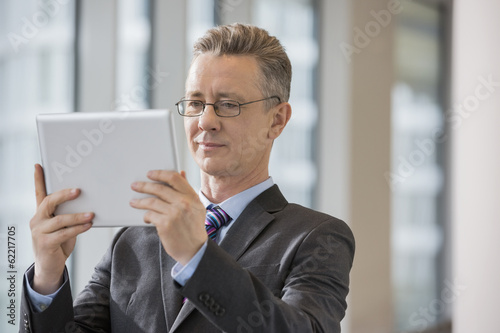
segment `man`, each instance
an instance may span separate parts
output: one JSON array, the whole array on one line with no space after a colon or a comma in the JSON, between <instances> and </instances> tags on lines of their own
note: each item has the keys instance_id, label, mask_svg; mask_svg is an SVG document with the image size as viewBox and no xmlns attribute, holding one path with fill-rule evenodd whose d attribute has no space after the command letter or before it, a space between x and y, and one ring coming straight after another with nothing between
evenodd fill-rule
<instances>
[{"instance_id":1,"label":"man","mask_svg":"<svg viewBox=\"0 0 500 333\"><path fill-rule=\"evenodd\" d=\"M152 194L152 198L131 201L131 206L145 211L144 222L153 224L156 228L126 228L117 234L108 252L96 267L92 279L73 304L64 263L74 248L76 236L90 228L93 213L52 216L56 206L79 196L79 190L63 190L46 196L41 166L36 167L35 178L38 209L31 222L35 262L26 275L22 309L25 317L21 331L46 332L306 332L340 332L340 322L345 312L350 270L354 254L354 238L346 224L330 216L288 203L267 173L272 143L281 133L292 115L288 102L292 69L287 56L278 40L257 27L236 24L212 29L194 45L194 56L186 83L186 95L176 106L183 117L190 150L201 171L201 192L197 194L186 180L185 174L167 170L153 170L147 174L151 182L139 182L131 185L136 192ZM204 226L206 215L215 225Z\"/></svg>"}]
</instances>

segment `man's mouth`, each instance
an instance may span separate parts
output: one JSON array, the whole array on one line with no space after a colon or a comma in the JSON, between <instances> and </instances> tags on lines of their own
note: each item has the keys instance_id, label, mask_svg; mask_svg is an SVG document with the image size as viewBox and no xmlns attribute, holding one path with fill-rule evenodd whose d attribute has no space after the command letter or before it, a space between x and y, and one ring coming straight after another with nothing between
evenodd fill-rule
<instances>
[{"instance_id":1,"label":"man's mouth","mask_svg":"<svg viewBox=\"0 0 500 333\"><path fill-rule=\"evenodd\" d=\"M223 144L213 142L205 141L196 142L198 143L199 148L205 151L211 151L215 150L224 146Z\"/></svg>"}]
</instances>

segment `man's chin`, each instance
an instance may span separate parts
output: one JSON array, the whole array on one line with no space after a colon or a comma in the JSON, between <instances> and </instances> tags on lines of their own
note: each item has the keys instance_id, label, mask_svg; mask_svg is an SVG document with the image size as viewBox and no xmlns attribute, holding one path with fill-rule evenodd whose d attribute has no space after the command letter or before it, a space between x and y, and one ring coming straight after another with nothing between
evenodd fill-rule
<instances>
[{"instance_id":1,"label":"man's chin","mask_svg":"<svg viewBox=\"0 0 500 333\"><path fill-rule=\"evenodd\" d=\"M238 172L238 165L234 161L230 162L222 163L211 163L210 161L206 161L203 164L199 165L202 172L210 176L215 177L227 177L236 176Z\"/></svg>"}]
</instances>

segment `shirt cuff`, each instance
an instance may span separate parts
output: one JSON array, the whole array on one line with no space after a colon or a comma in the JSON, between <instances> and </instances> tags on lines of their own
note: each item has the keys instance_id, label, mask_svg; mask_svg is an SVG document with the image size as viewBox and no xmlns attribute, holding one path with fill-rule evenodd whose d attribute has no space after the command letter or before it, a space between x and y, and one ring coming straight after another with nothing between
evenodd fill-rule
<instances>
[{"instance_id":1,"label":"shirt cuff","mask_svg":"<svg viewBox=\"0 0 500 333\"><path fill-rule=\"evenodd\" d=\"M182 286L184 286L194 273L202 257L205 252L207 246L207 242L205 242L200 249L186 265L184 266L178 262L174 265L171 271L171 275L174 280Z\"/></svg>"},{"instance_id":2,"label":"shirt cuff","mask_svg":"<svg viewBox=\"0 0 500 333\"><path fill-rule=\"evenodd\" d=\"M24 276L27 288L28 297L32 305L34 310L39 313L44 311L45 309L49 307L53 300L64 284L68 278L66 270L64 271L63 276L63 283L59 289L55 292L51 294L47 295L42 295L38 293L32 289L32 282L34 270L34 265L32 268L33 272L27 271Z\"/></svg>"}]
</instances>

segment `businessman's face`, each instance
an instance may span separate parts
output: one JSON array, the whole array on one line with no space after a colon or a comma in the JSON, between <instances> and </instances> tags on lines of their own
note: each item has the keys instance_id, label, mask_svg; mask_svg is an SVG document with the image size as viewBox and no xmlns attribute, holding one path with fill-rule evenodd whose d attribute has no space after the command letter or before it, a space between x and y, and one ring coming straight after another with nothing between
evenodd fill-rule
<instances>
[{"instance_id":1,"label":"businessman's face","mask_svg":"<svg viewBox=\"0 0 500 333\"><path fill-rule=\"evenodd\" d=\"M266 102L258 102L241 107L241 112L239 116L227 118L217 116L212 105L206 105L203 115L196 117L185 117L185 128L190 150L196 162L204 173L211 176L224 177L236 177L244 179L261 178L263 174L267 175L269 156L272 144L269 132L273 119L272 113L265 108ZM214 103L221 100L232 100L243 103L265 98L270 96L263 96L258 86L259 72L256 60L249 56L216 56L209 54L202 54L195 60L190 69L186 83L186 93L185 98L191 100L199 100L206 103Z\"/></svg>"}]
</instances>

